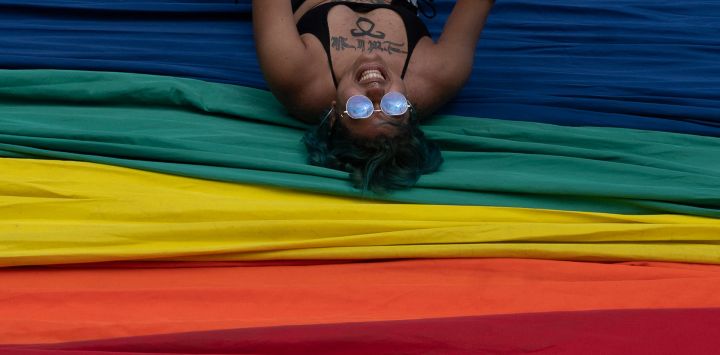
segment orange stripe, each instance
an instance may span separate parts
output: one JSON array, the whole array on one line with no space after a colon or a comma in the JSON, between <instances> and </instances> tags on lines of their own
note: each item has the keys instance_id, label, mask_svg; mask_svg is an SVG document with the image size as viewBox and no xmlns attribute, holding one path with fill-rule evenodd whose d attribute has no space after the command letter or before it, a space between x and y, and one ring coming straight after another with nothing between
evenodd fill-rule
<instances>
[{"instance_id":1,"label":"orange stripe","mask_svg":"<svg viewBox=\"0 0 720 355\"><path fill-rule=\"evenodd\" d=\"M447 259L304 266L258 266L136 269L132 268L62 269L33 268L1 270L0 276L0 343L39 343L245 327L411 319L516 313L610 309L720 307L720 266L661 263L608 264L518 259Z\"/></svg>"}]
</instances>

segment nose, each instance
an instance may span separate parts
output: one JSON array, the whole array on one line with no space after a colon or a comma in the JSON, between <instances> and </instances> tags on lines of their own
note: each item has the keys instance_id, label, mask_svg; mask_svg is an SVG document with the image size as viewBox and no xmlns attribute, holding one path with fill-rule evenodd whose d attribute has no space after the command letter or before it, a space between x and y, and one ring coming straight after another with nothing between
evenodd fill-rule
<instances>
[{"instance_id":1,"label":"nose","mask_svg":"<svg viewBox=\"0 0 720 355\"><path fill-rule=\"evenodd\" d=\"M382 98L385 94L385 88L381 86L375 86L371 87L368 87L365 94L373 103L379 105L380 102Z\"/></svg>"}]
</instances>

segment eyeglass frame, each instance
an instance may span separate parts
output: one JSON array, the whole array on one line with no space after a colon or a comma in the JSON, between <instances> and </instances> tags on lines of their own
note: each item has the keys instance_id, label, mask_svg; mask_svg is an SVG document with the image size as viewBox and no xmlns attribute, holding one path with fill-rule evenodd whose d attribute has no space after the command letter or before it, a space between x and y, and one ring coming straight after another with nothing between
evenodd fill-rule
<instances>
[{"instance_id":1,"label":"eyeglass frame","mask_svg":"<svg viewBox=\"0 0 720 355\"><path fill-rule=\"evenodd\" d=\"M401 95L405 99L406 107L405 111L399 114L394 115L386 112L382 109L382 105L380 105L380 109L373 109L370 114L366 117L359 118L355 118L350 115L347 109L348 105L349 101L354 97L366 97L372 104L372 100L368 97L364 95L354 95L347 99L345 106L346 110L341 112L341 118L343 114L348 116L350 119L357 120L362 120L371 118L375 112L382 112L391 117L399 117L410 111L414 108L412 104L405 95L397 91L392 91L383 95L383 99L388 95L393 93L397 93Z\"/></svg>"}]
</instances>

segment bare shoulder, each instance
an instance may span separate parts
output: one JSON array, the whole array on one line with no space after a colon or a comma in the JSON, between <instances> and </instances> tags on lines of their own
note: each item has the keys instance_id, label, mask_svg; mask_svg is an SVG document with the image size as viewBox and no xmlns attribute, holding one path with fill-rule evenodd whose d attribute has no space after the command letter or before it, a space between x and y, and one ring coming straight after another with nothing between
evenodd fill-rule
<instances>
[{"instance_id":1,"label":"bare shoulder","mask_svg":"<svg viewBox=\"0 0 720 355\"><path fill-rule=\"evenodd\" d=\"M452 54L443 52L443 48L439 46L428 36L420 40L414 50L404 79L409 99L416 109L421 118L429 116L454 97L456 93L460 90L468 78L470 68L459 68L459 66L467 64L455 61Z\"/></svg>"},{"instance_id":2,"label":"bare shoulder","mask_svg":"<svg viewBox=\"0 0 720 355\"><path fill-rule=\"evenodd\" d=\"M316 80L306 82L297 90L282 96L276 93L275 94L284 105L292 116L304 122L311 124L319 122L323 114L329 109L334 98L333 92L328 90L322 82Z\"/></svg>"},{"instance_id":3,"label":"bare shoulder","mask_svg":"<svg viewBox=\"0 0 720 355\"><path fill-rule=\"evenodd\" d=\"M303 41L307 49L305 56L295 59L294 70L283 77L277 77L271 87L274 94L287 108L291 115L307 123L316 123L329 107L335 96L335 87L328 69L327 58L321 43L314 36L303 36Z\"/></svg>"},{"instance_id":4,"label":"bare shoulder","mask_svg":"<svg viewBox=\"0 0 720 355\"><path fill-rule=\"evenodd\" d=\"M428 38L422 39L412 56L406 77L406 83L411 97L415 97L419 106L418 111L422 110L425 117L438 109L453 97L464 85L471 75L475 52L479 38L493 4L495 0L457 0L438 40L434 42Z\"/></svg>"},{"instance_id":5,"label":"bare shoulder","mask_svg":"<svg viewBox=\"0 0 720 355\"><path fill-rule=\"evenodd\" d=\"M287 107L294 116L307 120L313 112L319 112L320 100L324 98L323 94L327 89L327 81L322 74L327 72L327 64L324 68L317 64L328 61L321 56L324 52L321 43L309 41L298 33L290 1L286 0L253 0L253 23L255 44L259 63L265 78L274 95ZM329 86L333 84L330 78Z\"/></svg>"}]
</instances>

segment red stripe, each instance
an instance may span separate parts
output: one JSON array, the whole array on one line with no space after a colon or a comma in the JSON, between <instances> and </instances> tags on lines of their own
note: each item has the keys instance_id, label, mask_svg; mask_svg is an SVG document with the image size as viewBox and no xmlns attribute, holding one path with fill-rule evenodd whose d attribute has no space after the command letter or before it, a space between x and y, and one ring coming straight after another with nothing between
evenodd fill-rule
<instances>
[{"instance_id":1,"label":"red stripe","mask_svg":"<svg viewBox=\"0 0 720 355\"><path fill-rule=\"evenodd\" d=\"M29 346L25 349L58 350L66 354L95 351L146 353L281 354L394 354L398 353L419 354L470 354L489 353L512 354L524 353L543 354L708 354L717 352L717 342L720 337L720 309L625 310L545 313L375 322L241 329L174 334L48 345Z\"/></svg>"}]
</instances>

